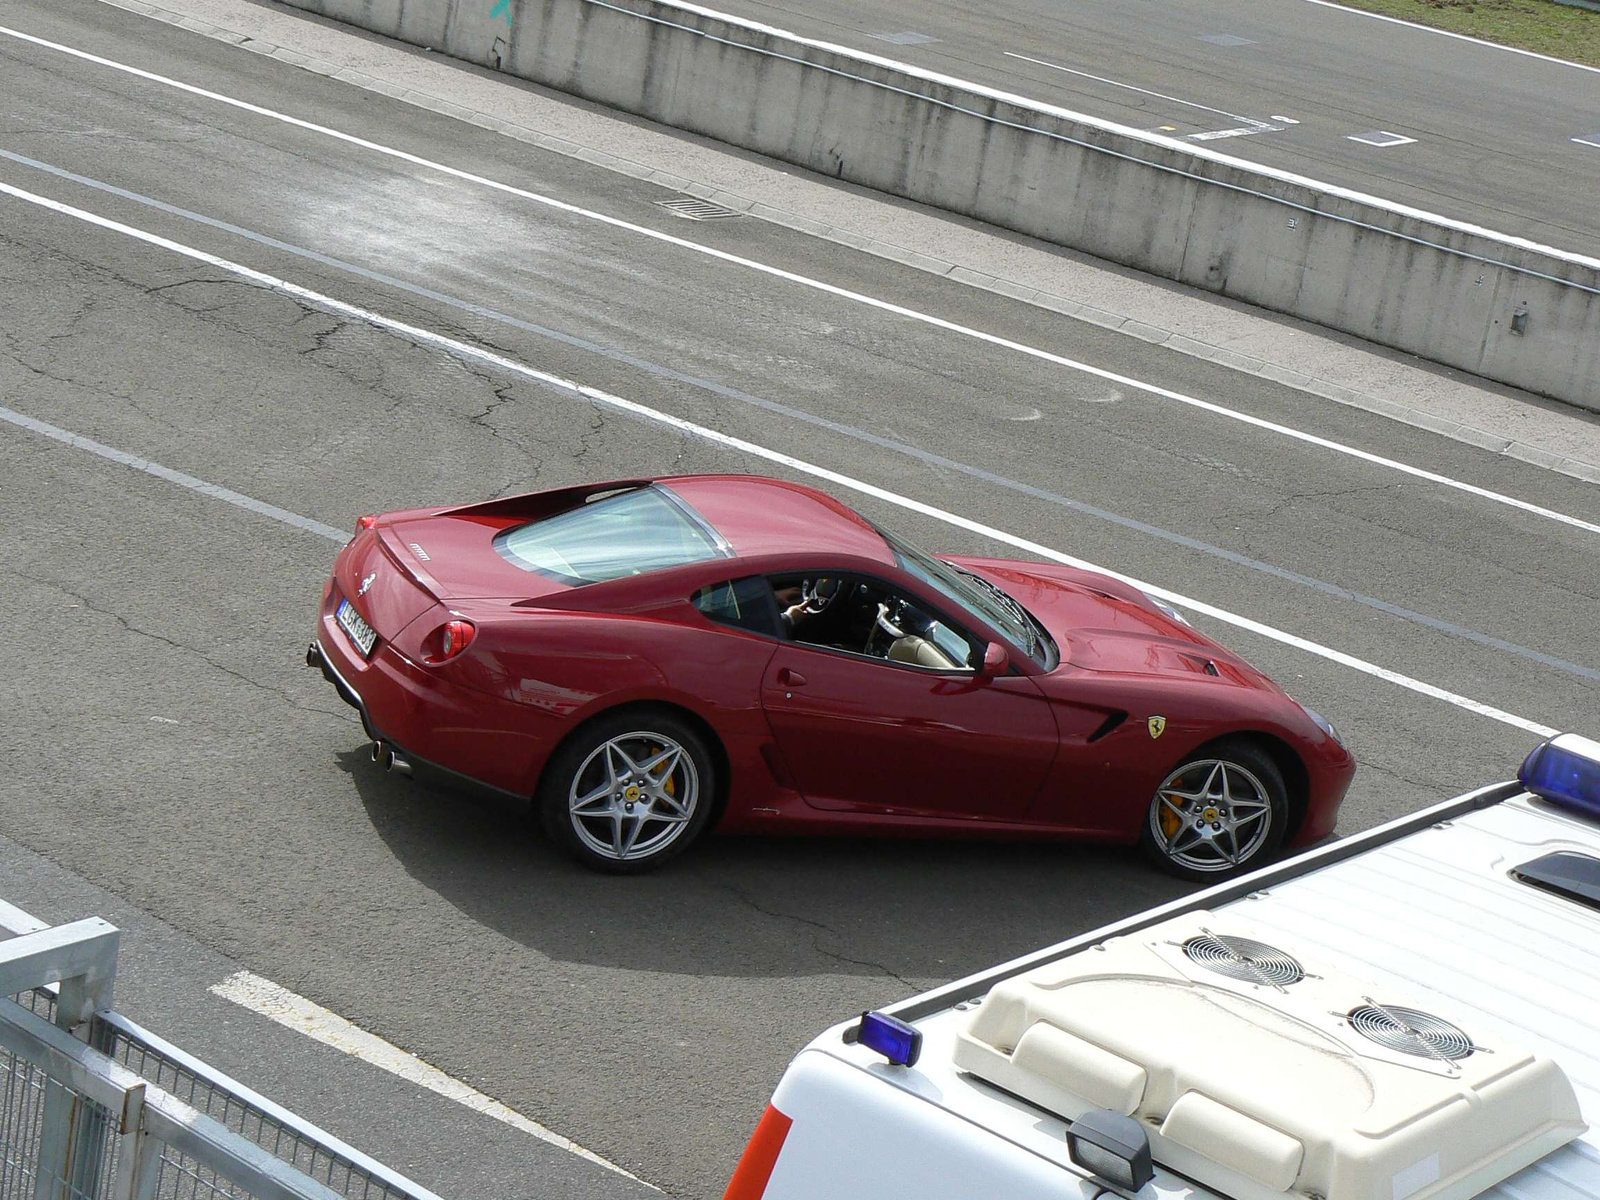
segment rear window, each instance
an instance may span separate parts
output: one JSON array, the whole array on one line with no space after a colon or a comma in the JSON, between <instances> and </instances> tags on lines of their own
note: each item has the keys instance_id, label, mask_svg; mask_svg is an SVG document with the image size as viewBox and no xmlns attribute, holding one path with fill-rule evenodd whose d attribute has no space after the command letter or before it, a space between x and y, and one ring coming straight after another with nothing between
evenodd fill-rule
<instances>
[{"instance_id":1,"label":"rear window","mask_svg":"<svg viewBox=\"0 0 1600 1200\"><path fill-rule=\"evenodd\" d=\"M757 576L720 583L700 589L690 599L711 620L769 636L776 635L775 618L776 611L770 586L763 577Z\"/></svg>"},{"instance_id":2,"label":"rear window","mask_svg":"<svg viewBox=\"0 0 1600 1200\"><path fill-rule=\"evenodd\" d=\"M688 505L662 487L648 487L599 499L567 512L506 531L495 539L496 550L512 564L576 587L732 554L723 541Z\"/></svg>"}]
</instances>

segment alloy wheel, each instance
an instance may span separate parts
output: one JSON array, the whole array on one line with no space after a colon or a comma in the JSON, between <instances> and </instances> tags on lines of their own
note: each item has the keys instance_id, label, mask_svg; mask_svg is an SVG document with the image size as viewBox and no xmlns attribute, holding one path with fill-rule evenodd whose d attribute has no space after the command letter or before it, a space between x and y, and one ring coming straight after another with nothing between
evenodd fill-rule
<instances>
[{"instance_id":1,"label":"alloy wheel","mask_svg":"<svg viewBox=\"0 0 1600 1200\"><path fill-rule=\"evenodd\" d=\"M603 858L621 863L653 858L680 837L693 819L700 800L700 779L691 753L676 740L653 731L634 731L609 738L589 753L573 776L568 792L568 813L574 833L585 848Z\"/></svg>"},{"instance_id":2,"label":"alloy wheel","mask_svg":"<svg viewBox=\"0 0 1600 1200\"><path fill-rule=\"evenodd\" d=\"M1257 855L1273 833L1273 805L1269 791L1256 775L1236 762L1219 759L1197 759L1178 766L1158 788L1148 816L1155 847L1171 863L1194 872L1225 872L1234 870Z\"/></svg>"}]
</instances>

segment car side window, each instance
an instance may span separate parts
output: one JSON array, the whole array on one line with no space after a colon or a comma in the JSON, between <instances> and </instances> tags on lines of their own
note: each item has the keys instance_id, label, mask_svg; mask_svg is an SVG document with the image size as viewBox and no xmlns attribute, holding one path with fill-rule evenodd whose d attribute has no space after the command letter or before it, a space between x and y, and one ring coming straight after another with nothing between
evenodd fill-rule
<instances>
[{"instance_id":1,"label":"car side window","mask_svg":"<svg viewBox=\"0 0 1600 1200\"><path fill-rule=\"evenodd\" d=\"M753 576L722 582L698 589L691 598L691 602L706 616L715 622L770 636L777 634L777 618L771 589L764 577Z\"/></svg>"},{"instance_id":2,"label":"car side window","mask_svg":"<svg viewBox=\"0 0 1600 1200\"><path fill-rule=\"evenodd\" d=\"M812 575L773 577L770 581L777 603L781 636L796 642L930 670L962 671L975 669L981 652L967 635L931 612L923 604L871 579L843 578Z\"/></svg>"}]
</instances>

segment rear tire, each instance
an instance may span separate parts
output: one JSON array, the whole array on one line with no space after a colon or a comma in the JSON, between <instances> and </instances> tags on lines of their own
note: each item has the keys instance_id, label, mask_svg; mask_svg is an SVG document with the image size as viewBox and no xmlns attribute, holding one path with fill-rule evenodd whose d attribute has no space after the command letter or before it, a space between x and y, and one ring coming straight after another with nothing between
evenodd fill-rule
<instances>
[{"instance_id":1,"label":"rear tire","mask_svg":"<svg viewBox=\"0 0 1600 1200\"><path fill-rule=\"evenodd\" d=\"M1143 850L1169 873L1192 882L1216 882L1256 868L1274 857L1288 829L1288 799L1282 773L1269 754L1253 741L1235 738L1218 743L1179 763L1158 786L1145 815L1140 839Z\"/></svg>"},{"instance_id":2,"label":"rear tire","mask_svg":"<svg viewBox=\"0 0 1600 1200\"><path fill-rule=\"evenodd\" d=\"M599 718L560 748L546 769L534 804L547 837L587 868L607 873L628 874L652 870L684 851L702 833L710 819L716 790L715 765L702 736L686 721L666 711L632 710Z\"/></svg>"}]
</instances>

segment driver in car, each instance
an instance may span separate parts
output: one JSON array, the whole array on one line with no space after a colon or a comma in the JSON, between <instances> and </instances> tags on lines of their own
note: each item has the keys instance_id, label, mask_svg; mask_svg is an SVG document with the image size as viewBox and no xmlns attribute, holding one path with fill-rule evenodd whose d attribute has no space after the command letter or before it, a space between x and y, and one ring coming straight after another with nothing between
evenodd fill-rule
<instances>
[{"instance_id":1,"label":"driver in car","mask_svg":"<svg viewBox=\"0 0 1600 1200\"><path fill-rule=\"evenodd\" d=\"M803 583L798 583L774 589L774 595L780 610L780 618L784 633L793 640L801 626L823 611L826 606L826 600L814 594L810 599L806 597Z\"/></svg>"}]
</instances>

